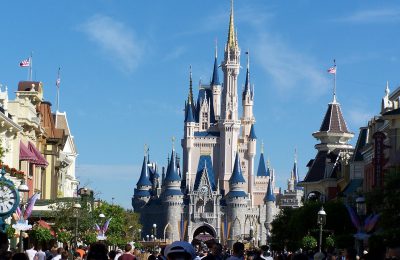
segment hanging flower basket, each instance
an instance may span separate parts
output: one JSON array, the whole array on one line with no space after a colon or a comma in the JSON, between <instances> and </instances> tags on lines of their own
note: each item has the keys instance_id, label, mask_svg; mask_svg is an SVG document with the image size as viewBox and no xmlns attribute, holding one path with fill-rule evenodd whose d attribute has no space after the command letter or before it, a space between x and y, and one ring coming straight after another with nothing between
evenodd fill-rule
<instances>
[{"instance_id":1,"label":"hanging flower basket","mask_svg":"<svg viewBox=\"0 0 400 260\"><path fill-rule=\"evenodd\" d=\"M10 176L15 177L19 179L24 179L25 177L25 173L22 171L18 170L15 168L11 168L7 165L3 164L0 164L0 169L4 167L4 169L6 173L10 174Z\"/></svg>"}]
</instances>

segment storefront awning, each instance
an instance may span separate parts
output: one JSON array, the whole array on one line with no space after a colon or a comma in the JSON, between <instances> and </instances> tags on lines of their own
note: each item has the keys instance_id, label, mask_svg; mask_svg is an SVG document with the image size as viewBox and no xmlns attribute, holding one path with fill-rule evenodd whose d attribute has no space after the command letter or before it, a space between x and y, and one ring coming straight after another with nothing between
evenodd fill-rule
<instances>
[{"instance_id":1,"label":"storefront awning","mask_svg":"<svg viewBox=\"0 0 400 260\"><path fill-rule=\"evenodd\" d=\"M22 143L24 142L20 142L20 147L19 160L24 161L28 161L35 162L36 160L36 156Z\"/></svg>"},{"instance_id":2,"label":"storefront awning","mask_svg":"<svg viewBox=\"0 0 400 260\"><path fill-rule=\"evenodd\" d=\"M31 152L35 155L36 159L34 163L35 164L39 166L47 167L48 166L48 162L47 161L43 156L31 142L28 142L28 147L30 151Z\"/></svg>"}]
</instances>

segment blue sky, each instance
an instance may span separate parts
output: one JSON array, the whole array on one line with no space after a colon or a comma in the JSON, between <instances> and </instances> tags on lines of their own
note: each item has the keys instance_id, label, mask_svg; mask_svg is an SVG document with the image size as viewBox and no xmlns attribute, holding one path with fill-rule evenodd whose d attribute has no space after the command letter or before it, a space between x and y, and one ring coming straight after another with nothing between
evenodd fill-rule
<instances>
[{"instance_id":1,"label":"blue sky","mask_svg":"<svg viewBox=\"0 0 400 260\"><path fill-rule=\"evenodd\" d=\"M129 1L72 1L15 1L2 3L0 66L0 82L8 87L11 94L15 91L19 80L26 80L27 70L18 67L18 63L33 51L34 79L44 82L45 99L55 104L57 68L61 65L61 88L60 111L66 111L79 153L77 172L82 184L91 186L101 198L129 207L142 159L144 142L150 145L151 159L164 164L171 149L171 136L183 137L183 109L188 87L188 67L192 64L194 82L209 80L212 72L215 38L218 42L220 58L226 40L230 4L228 0L181 1L177 0ZM400 45L400 4L395 1L289 1L235 0L235 22L242 51L250 50L251 68L251 80L255 87L255 109L257 137L264 140L266 153L277 173L278 185L285 187L293 162L294 148L298 150L300 176L305 177L307 161L315 155L315 141L310 133L318 130L329 102L332 98L332 78L325 72L335 58L338 66L337 83L337 95L347 123L356 136L352 142L356 141L359 127L366 123L368 118L379 112L381 99L387 79L392 90L399 85ZM240 89L244 82L245 74L243 70L239 76ZM241 65L245 67L244 56Z\"/></svg>"}]
</instances>

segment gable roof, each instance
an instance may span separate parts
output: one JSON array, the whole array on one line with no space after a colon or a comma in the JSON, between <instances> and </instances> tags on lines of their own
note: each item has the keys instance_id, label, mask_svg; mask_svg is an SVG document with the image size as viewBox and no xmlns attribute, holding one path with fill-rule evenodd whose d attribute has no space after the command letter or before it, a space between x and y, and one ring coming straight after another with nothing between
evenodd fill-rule
<instances>
[{"instance_id":1,"label":"gable roof","mask_svg":"<svg viewBox=\"0 0 400 260\"><path fill-rule=\"evenodd\" d=\"M203 175L204 169L206 169L207 177L213 191L216 191L215 178L214 172L213 170L212 159L210 155L201 155L199 159L198 167L197 169L196 176L193 189L196 190L198 189L201 182L201 179Z\"/></svg>"},{"instance_id":2,"label":"gable roof","mask_svg":"<svg viewBox=\"0 0 400 260\"><path fill-rule=\"evenodd\" d=\"M363 157L361 151L365 146L366 145L368 129L367 127L362 127L360 130L359 136L357 141L356 146L354 153L353 161L363 161Z\"/></svg>"}]
</instances>

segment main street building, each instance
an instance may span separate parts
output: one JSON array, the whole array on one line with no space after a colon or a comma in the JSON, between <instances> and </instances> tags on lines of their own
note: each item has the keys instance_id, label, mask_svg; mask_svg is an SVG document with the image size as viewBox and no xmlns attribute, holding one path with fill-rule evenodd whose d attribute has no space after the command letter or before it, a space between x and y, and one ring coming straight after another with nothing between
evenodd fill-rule
<instances>
[{"instance_id":1,"label":"main street building","mask_svg":"<svg viewBox=\"0 0 400 260\"><path fill-rule=\"evenodd\" d=\"M227 41L224 50L224 59L219 66L216 52L211 80L208 86L201 83L196 102L193 93L191 72L188 97L185 103L184 135L181 140L183 163L181 164L176 152L172 150L167 169L160 172L158 166L150 161L147 152L144 157L142 169L132 200L134 211L140 213L143 226L142 237L153 234L159 239L192 241L200 236L211 236L229 244L239 239L252 241L254 243L265 243L273 217L277 211L274 190L274 171L265 163L263 150L260 155L258 168L255 170L255 163L257 140L255 129L255 118L253 113L254 97L254 87L250 82L249 60L247 58L247 68L243 93L238 93L238 81L241 53L234 24L233 4L231 9ZM223 83L219 78L219 67L223 70ZM243 114L239 115L239 98L241 102Z\"/></svg>"}]
</instances>

